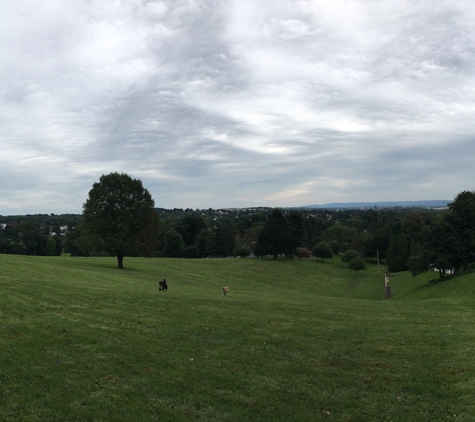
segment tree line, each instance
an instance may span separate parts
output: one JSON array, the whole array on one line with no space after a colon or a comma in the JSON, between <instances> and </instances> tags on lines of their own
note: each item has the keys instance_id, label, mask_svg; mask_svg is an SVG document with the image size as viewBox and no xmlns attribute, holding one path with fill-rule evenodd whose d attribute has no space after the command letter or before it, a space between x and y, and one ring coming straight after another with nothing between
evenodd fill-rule
<instances>
[{"instance_id":1,"label":"tree line","mask_svg":"<svg viewBox=\"0 0 475 422\"><path fill-rule=\"evenodd\" d=\"M59 215L51 214L37 214L33 215L0 216L0 223L2 223L2 228L0 231L0 253L9 254L36 255L44 255L59 256L63 252L65 241L64 233L60 227L75 227L82 220L82 216L70 214Z\"/></svg>"},{"instance_id":2,"label":"tree line","mask_svg":"<svg viewBox=\"0 0 475 422\"><path fill-rule=\"evenodd\" d=\"M44 215L9 218L0 217L7 226L0 233L0 245L5 253L17 253L35 255L57 255L64 251L74 256L107 255L117 256L119 268L123 267L123 256L145 256L187 258L250 256L275 259L279 257L294 258L297 254L297 248L304 247L313 251L313 255L323 260L336 253L354 264L357 271L356 258L379 257L393 272L409 270L414 276L435 267L444 276L447 270L457 271L473 265L475 260L475 192L462 191L445 210L396 208L388 209L340 210L265 208L206 210L156 208L153 200L140 181L123 174L113 173L101 177L100 181L94 184L84 205L83 215L51 216ZM59 223L67 223L69 229L65 236L48 236Z\"/></svg>"}]
</instances>

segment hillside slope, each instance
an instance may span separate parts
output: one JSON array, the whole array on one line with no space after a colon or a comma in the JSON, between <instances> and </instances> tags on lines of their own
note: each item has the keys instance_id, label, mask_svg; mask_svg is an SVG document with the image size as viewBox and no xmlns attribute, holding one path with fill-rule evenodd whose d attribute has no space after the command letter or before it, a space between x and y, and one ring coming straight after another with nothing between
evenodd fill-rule
<instances>
[{"instance_id":1,"label":"hillside slope","mask_svg":"<svg viewBox=\"0 0 475 422\"><path fill-rule=\"evenodd\" d=\"M307 420L354 421L475 421L475 366L472 349L475 337L473 273L442 283L428 284L431 273L414 278L400 272L390 281L397 296L387 300L383 298L383 281L372 263L357 276L337 259L322 263L314 260L205 259L199 260L125 258L126 271L119 271L113 258L32 257L1 255L0 260L0 420L115 420L298 421ZM166 293L158 291L158 281L166 277L170 289ZM220 287L229 286L229 296L223 297Z\"/></svg>"}]
</instances>

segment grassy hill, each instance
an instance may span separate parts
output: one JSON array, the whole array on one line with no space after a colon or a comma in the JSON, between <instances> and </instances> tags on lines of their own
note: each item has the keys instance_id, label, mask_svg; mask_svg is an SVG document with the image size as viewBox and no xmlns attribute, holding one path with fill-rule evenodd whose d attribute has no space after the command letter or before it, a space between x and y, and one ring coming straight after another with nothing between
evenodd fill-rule
<instances>
[{"instance_id":1,"label":"grassy hill","mask_svg":"<svg viewBox=\"0 0 475 422\"><path fill-rule=\"evenodd\" d=\"M197 260L125 258L126 271L115 270L116 262L111 258L29 257L0 255L0 417L1 421L20 420L238 421L475 421L475 363L472 355L475 336L475 274L466 274L441 283L427 283L435 274L425 274L415 278L402 272L390 280L396 296L386 301L383 296L383 281L373 263L357 275L336 259L323 263L312 260L207 259ZM166 278L170 289L166 293L158 291L158 280ZM220 287L229 286L229 296L223 297Z\"/></svg>"}]
</instances>

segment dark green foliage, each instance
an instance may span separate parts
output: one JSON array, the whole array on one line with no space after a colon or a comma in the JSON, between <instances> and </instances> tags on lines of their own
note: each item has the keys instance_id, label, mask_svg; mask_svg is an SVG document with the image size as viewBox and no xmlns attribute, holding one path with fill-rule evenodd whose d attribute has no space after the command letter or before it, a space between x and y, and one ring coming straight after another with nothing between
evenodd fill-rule
<instances>
[{"instance_id":1,"label":"dark green foliage","mask_svg":"<svg viewBox=\"0 0 475 422\"><path fill-rule=\"evenodd\" d=\"M416 233L413 243L407 264L412 274L417 275L425 271L431 266L439 271L440 277L444 277L447 270L457 272L463 266L473 263L475 259L475 193L466 191L459 194L449 206L449 212L440 215L431 221L432 227L424 226L422 230L413 229L422 226L420 217L417 224L412 224L412 230L407 230L407 220L403 221L403 229L408 233Z\"/></svg>"},{"instance_id":2,"label":"dark green foliage","mask_svg":"<svg viewBox=\"0 0 475 422\"><path fill-rule=\"evenodd\" d=\"M366 269L365 263L363 259L364 258L362 258L358 256L350 260L348 264L350 269L354 270L358 275L358 271L361 270Z\"/></svg>"},{"instance_id":3,"label":"dark green foliage","mask_svg":"<svg viewBox=\"0 0 475 422\"><path fill-rule=\"evenodd\" d=\"M310 246L325 241L330 244L334 253L341 253L351 249L364 256L385 259L392 272L408 269L417 274L424 270L426 262L453 265L454 270L474 264L475 258L475 194L471 192L461 192L450 206L449 211L400 208L380 210L317 210L313 209L279 210L264 208L205 210L179 209L159 209L155 211L163 217L158 236L154 239L155 249L151 254L163 254L163 239L168 231L175 230L182 235L184 246L184 256L193 257L242 255L250 249L258 256L275 256L282 254L292 257L297 246ZM60 254L61 240L66 240L65 249L73 255L104 254L117 254L113 251L100 252L102 246L83 239L71 229L80 225L82 216L72 215L38 215L0 217L1 222L8 224L0 233L0 253L37 254L51 253L52 243L47 249L47 234L52 230L59 231L59 226L68 225L70 230L66 237L57 235L55 253ZM442 242L433 242L431 229L442 220L451 225L455 231L455 237L451 234ZM23 223L33 224L43 237L34 235L31 230L25 230L26 238L20 228ZM130 255L143 255L137 248L130 250ZM415 245L419 245L424 254L413 252L417 249ZM446 256L450 249L456 256ZM204 233L198 241L199 234L207 227Z\"/></svg>"},{"instance_id":4,"label":"dark green foliage","mask_svg":"<svg viewBox=\"0 0 475 422\"><path fill-rule=\"evenodd\" d=\"M61 255L62 249L62 242L60 236L50 237L47 233L49 232L36 221L32 220L26 220L19 223L11 223L6 226L5 229L0 231L0 253L35 255L40 256L44 255L57 256Z\"/></svg>"},{"instance_id":5,"label":"dark green foliage","mask_svg":"<svg viewBox=\"0 0 475 422\"><path fill-rule=\"evenodd\" d=\"M423 243L424 239L423 237L424 229L426 225L420 214L416 212L411 212L405 216L402 220L402 231L406 238L407 243L410 245L414 241L421 243Z\"/></svg>"},{"instance_id":6,"label":"dark green foliage","mask_svg":"<svg viewBox=\"0 0 475 422\"><path fill-rule=\"evenodd\" d=\"M60 256L64 248L64 237L62 236L54 236L55 244L54 256Z\"/></svg>"},{"instance_id":7,"label":"dark green foliage","mask_svg":"<svg viewBox=\"0 0 475 422\"><path fill-rule=\"evenodd\" d=\"M255 222L247 229L243 235L240 240L240 245L244 245L250 248L253 253L259 256L256 252L257 241L259 237L261 232L264 230L265 224L264 222Z\"/></svg>"},{"instance_id":8,"label":"dark green foliage","mask_svg":"<svg viewBox=\"0 0 475 422\"><path fill-rule=\"evenodd\" d=\"M47 254L54 257L56 245L56 242L53 237L49 237L46 244Z\"/></svg>"},{"instance_id":9,"label":"dark green foliage","mask_svg":"<svg viewBox=\"0 0 475 422\"><path fill-rule=\"evenodd\" d=\"M47 240L48 238L35 223L31 222L25 222L20 224L20 234L19 238L22 240L24 248L24 253L27 255L48 255L47 244Z\"/></svg>"},{"instance_id":10,"label":"dark green foliage","mask_svg":"<svg viewBox=\"0 0 475 422\"><path fill-rule=\"evenodd\" d=\"M424 246L414 241L413 242L410 249L410 255L406 264L409 270L414 277L429 270L431 264L430 257L430 252L427 246Z\"/></svg>"},{"instance_id":11,"label":"dark green foliage","mask_svg":"<svg viewBox=\"0 0 475 422\"><path fill-rule=\"evenodd\" d=\"M352 249L348 249L348 250L344 252L341 256L341 260L344 262L349 262L353 259L360 256L358 252L357 251Z\"/></svg>"},{"instance_id":12,"label":"dark green foliage","mask_svg":"<svg viewBox=\"0 0 475 422\"><path fill-rule=\"evenodd\" d=\"M389 231L386 229L378 229L374 234L369 236L365 243L365 252L366 256L370 256L375 257L377 256L379 251L379 257L383 260L386 256L386 254L389 247L390 235Z\"/></svg>"},{"instance_id":13,"label":"dark green foliage","mask_svg":"<svg viewBox=\"0 0 475 422\"><path fill-rule=\"evenodd\" d=\"M432 236L429 245L431 264L439 270L440 277L444 277L446 270L448 269L457 271L463 261L464 255L464 247L452 225L446 221L443 220L434 225L432 232Z\"/></svg>"},{"instance_id":14,"label":"dark green foliage","mask_svg":"<svg viewBox=\"0 0 475 422\"><path fill-rule=\"evenodd\" d=\"M357 238L357 231L354 227L350 227L340 224L336 224L324 230L323 236L325 241L330 242L336 242L336 253L340 253L340 252L345 250L351 246L353 241Z\"/></svg>"},{"instance_id":15,"label":"dark green foliage","mask_svg":"<svg viewBox=\"0 0 475 422\"><path fill-rule=\"evenodd\" d=\"M331 259L333 256L333 252L332 248L330 244L326 242L320 242L314 246L312 250L312 254L318 259L319 257L322 261L323 262L325 258L326 259Z\"/></svg>"},{"instance_id":16,"label":"dark green foliage","mask_svg":"<svg viewBox=\"0 0 475 422\"><path fill-rule=\"evenodd\" d=\"M123 268L123 258L128 255L152 256L157 248L158 238L158 217L154 209L154 202L150 194L143 186L141 181L130 177L126 174L112 173L101 177L99 182L94 184L83 207L84 215L84 221L81 238L82 248L88 250L104 251L117 257L118 268Z\"/></svg>"},{"instance_id":17,"label":"dark green foliage","mask_svg":"<svg viewBox=\"0 0 475 422\"><path fill-rule=\"evenodd\" d=\"M228 226L222 223L218 222L214 228L211 233L211 242L210 246L211 250L211 255L218 257L225 257L232 256L234 251L236 242L235 239L235 234L233 230Z\"/></svg>"},{"instance_id":18,"label":"dark green foliage","mask_svg":"<svg viewBox=\"0 0 475 422\"><path fill-rule=\"evenodd\" d=\"M9 243L7 238L4 233L4 230L0 230L0 253L6 254L6 250L8 243Z\"/></svg>"},{"instance_id":19,"label":"dark green foliage","mask_svg":"<svg viewBox=\"0 0 475 422\"><path fill-rule=\"evenodd\" d=\"M244 258L248 257L251 253L251 249L246 245L242 245L235 248L234 255L239 257Z\"/></svg>"},{"instance_id":20,"label":"dark green foliage","mask_svg":"<svg viewBox=\"0 0 475 422\"><path fill-rule=\"evenodd\" d=\"M407 270L406 264L409 257L409 252L406 237L403 235L393 235L390 239L389 249L388 249L386 258L386 262L391 272L398 272Z\"/></svg>"},{"instance_id":21,"label":"dark green foliage","mask_svg":"<svg viewBox=\"0 0 475 422\"><path fill-rule=\"evenodd\" d=\"M303 246L304 220L302 214L295 210L290 211L286 217L290 227L290 241L287 247L287 251L292 259L296 247Z\"/></svg>"},{"instance_id":22,"label":"dark green foliage","mask_svg":"<svg viewBox=\"0 0 475 422\"><path fill-rule=\"evenodd\" d=\"M15 223L11 223L5 230L6 247L7 253L16 254L24 254L24 246L23 242L20 238L21 236L19 224Z\"/></svg>"},{"instance_id":23,"label":"dark green foliage","mask_svg":"<svg viewBox=\"0 0 475 422\"><path fill-rule=\"evenodd\" d=\"M307 216L304 220L304 243L300 246L310 245L314 245L318 243L323 240L323 234L324 230L333 224L327 219L321 216L311 217Z\"/></svg>"},{"instance_id":24,"label":"dark green foliage","mask_svg":"<svg viewBox=\"0 0 475 422\"><path fill-rule=\"evenodd\" d=\"M346 220L345 223L346 226L355 228L358 231L356 232L360 232L364 230L365 226L365 222L363 218L354 216L356 217L351 217Z\"/></svg>"},{"instance_id":25,"label":"dark green foliage","mask_svg":"<svg viewBox=\"0 0 475 422\"><path fill-rule=\"evenodd\" d=\"M185 246L194 246L196 243L196 239L201 230L206 228L206 224L202 216L192 215L185 215L176 228L177 232L181 234Z\"/></svg>"},{"instance_id":26,"label":"dark green foliage","mask_svg":"<svg viewBox=\"0 0 475 422\"><path fill-rule=\"evenodd\" d=\"M196 246L192 245L193 246L186 246L184 249L184 255L183 253L184 258L197 258L197 251Z\"/></svg>"},{"instance_id":27,"label":"dark green foliage","mask_svg":"<svg viewBox=\"0 0 475 422\"><path fill-rule=\"evenodd\" d=\"M164 235L163 246L163 255L166 257L178 258L182 258L184 254L184 246L182 236L178 232L174 230L170 230Z\"/></svg>"},{"instance_id":28,"label":"dark green foliage","mask_svg":"<svg viewBox=\"0 0 475 422\"><path fill-rule=\"evenodd\" d=\"M430 226L426 225L425 221L419 213L415 212L411 212L402 219L402 232L405 237L407 245L410 245L407 261L405 267L415 276L420 273L428 270L430 265L430 248L431 231Z\"/></svg>"},{"instance_id":29,"label":"dark green foliage","mask_svg":"<svg viewBox=\"0 0 475 422\"><path fill-rule=\"evenodd\" d=\"M273 255L276 260L278 255L286 253L292 243L292 239L291 226L285 217L279 209L275 209L269 216L266 224L258 239L256 253L260 256L269 255Z\"/></svg>"},{"instance_id":30,"label":"dark green foliage","mask_svg":"<svg viewBox=\"0 0 475 422\"><path fill-rule=\"evenodd\" d=\"M267 256L272 254L274 250L272 245L268 240L266 236L266 234L263 229L263 231L259 234L259 236L255 244L254 251L255 255L259 257L267 257Z\"/></svg>"},{"instance_id":31,"label":"dark green foliage","mask_svg":"<svg viewBox=\"0 0 475 422\"><path fill-rule=\"evenodd\" d=\"M88 251L83 249L83 246L80 240L81 238L81 226L79 226L74 228L74 230L70 230L66 233L65 238L65 252L69 253L73 256L88 256Z\"/></svg>"},{"instance_id":32,"label":"dark green foliage","mask_svg":"<svg viewBox=\"0 0 475 422\"><path fill-rule=\"evenodd\" d=\"M469 264L473 264L475 261L475 191L464 191L459 193L453 202L449 206L450 213L448 217L448 220L453 227L463 247L462 256L462 260L465 267Z\"/></svg>"},{"instance_id":33,"label":"dark green foliage","mask_svg":"<svg viewBox=\"0 0 475 422\"><path fill-rule=\"evenodd\" d=\"M196 253L198 258L205 258L209 256L211 252L211 248L212 236L211 231L207 229L202 229L204 230L201 230L197 237L196 244Z\"/></svg>"}]
</instances>

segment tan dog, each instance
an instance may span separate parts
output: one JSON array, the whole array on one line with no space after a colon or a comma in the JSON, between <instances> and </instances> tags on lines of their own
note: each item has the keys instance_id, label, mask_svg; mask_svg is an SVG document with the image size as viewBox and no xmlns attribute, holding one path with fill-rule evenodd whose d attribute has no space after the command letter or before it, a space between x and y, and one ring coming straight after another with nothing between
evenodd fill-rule
<instances>
[{"instance_id":1,"label":"tan dog","mask_svg":"<svg viewBox=\"0 0 475 422\"><path fill-rule=\"evenodd\" d=\"M222 287L222 291L225 297L228 293L229 289L228 287L227 287Z\"/></svg>"}]
</instances>

